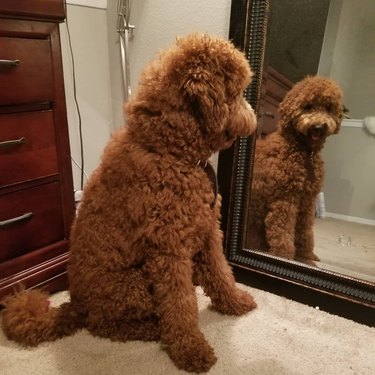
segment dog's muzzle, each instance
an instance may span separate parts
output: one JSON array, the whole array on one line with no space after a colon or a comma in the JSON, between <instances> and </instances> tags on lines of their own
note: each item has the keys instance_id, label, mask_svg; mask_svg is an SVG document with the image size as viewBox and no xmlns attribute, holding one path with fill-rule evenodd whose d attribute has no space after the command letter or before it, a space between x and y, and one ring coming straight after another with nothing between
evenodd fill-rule
<instances>
[{"instance_id":1,"label":"dog's muzzle","mask_svg":"<svg viewBox=\"0 0 375 375\"><path fill-rule=\"evenodd\" d=\"M328 128L327 124L319 124L315 125L312 125L308 130L308 134L310 138L314 141L317 141L321 139L325 136L326 133Z\"/></svg>"}]
</instances>

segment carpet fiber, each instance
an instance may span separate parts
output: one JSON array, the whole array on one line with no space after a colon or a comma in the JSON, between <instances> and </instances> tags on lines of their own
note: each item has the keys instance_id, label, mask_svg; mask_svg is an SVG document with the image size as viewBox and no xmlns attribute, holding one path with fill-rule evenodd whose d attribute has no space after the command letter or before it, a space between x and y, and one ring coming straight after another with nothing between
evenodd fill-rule
<instances>
[{"instance_id":1,"label":"carpet fiber","mask_svg":"<svg viewBox=\"0 0 375 375\"><path fill-rule=\"evenodd\" d=\"M215 350L218 361L208 374L284 375L318 375L375 374L375 329L315 309L260 290L250 289L258 304L258 308L244 317L230 317L221 315L208 308L209 300L198 287L197 292L200 314L200 327ZM8 341L0 330L0 374L5 375L137 375L157 375L184 374L184 371L177 370L159 344L138 342L116 343L106 339L94 338L87 331L83 330L74 335L52 343L45 343L34 349L25 349L12 342ZM69 299L68 292L62 292L51 296L52 305L57 305Z\"/></svg>"}]
</instances>

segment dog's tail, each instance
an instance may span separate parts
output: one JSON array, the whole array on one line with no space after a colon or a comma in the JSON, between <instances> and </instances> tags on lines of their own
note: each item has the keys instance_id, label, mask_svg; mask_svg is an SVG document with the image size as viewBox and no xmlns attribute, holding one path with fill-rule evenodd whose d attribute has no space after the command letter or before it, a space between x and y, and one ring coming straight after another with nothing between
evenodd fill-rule
<instances>
[{"instance_id":1,"label":"dog's tail","mask_svg":"<svg viewBox=\"0 0 375 375\"><path fill-rule=\"evenodd\" d=\"M53 341L64 336L70 335L84 326L84 318L74 310L70 302L65 303L58 307L50 307L47 294L38 290L27 290L7 298L1 303L6 307L2 312L2 327L5 334L9 339L25 346L35 346L42 342L49 341Z\"/></svg>"}]
</instances>

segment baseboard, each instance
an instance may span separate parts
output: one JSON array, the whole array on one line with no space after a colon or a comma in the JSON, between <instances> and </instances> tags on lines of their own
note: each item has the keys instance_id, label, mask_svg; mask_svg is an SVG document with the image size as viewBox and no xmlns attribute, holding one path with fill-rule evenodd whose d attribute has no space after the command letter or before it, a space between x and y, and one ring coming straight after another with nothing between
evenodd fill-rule
<instances>
[{"instance_id":1,"label":"baseboard","mask_svg":"<svg viewBox=\"0 0 375 375\"><path fill-rule=\"evenodd\" d=\"M340 214L329 212L326 211L325 213L325 217L328 217L345 221L354 222L356 223L370 225L375 226L375 220L368 219L352 216L351 216Z\"/></svg>"},{"instance_id":2,"label":"baseboard","mask_svg":"<svg viewBox=\"0 0 375 375\"><path fill-rule=\"evenodd\" d=\"M15 291L20 290L21 286L27 289L32 288L42 288L52 292L66 288L67 282L67 278L66 271L68 258L68 254L67 252L58 256L36 265L26 268L20 272L14 274L4 278L0 278L0 301L4 297L15 292Z\"/></svg>"},{"instance_id":3,"label":"baseboard","mask_svg":"<svg viewBox=\"0 0 375 375\"><path fill-rule=\"evenodd\" d=\"M363 120L361 119L344 119L341 124L342 127L348 127L361 128L365 127L363 125Z\"/></svg>"}]
</instances>

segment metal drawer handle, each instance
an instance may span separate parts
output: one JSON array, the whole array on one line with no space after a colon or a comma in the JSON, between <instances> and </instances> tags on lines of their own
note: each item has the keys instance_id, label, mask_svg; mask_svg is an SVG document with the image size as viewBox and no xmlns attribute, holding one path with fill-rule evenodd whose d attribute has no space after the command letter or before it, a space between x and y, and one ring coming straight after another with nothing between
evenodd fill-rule
<instances>
[{"instance_id":1,"label":"metal drawer handle","mask_svg":"<svg viewBox=\"0 0 375 375\"><path fill-rule=\"evenodd\" d=\"M0 59L0 66L3 67L18 67L20 64L20 60L12 60Z\"/></svg>"},{"instance_id":2,"label":"metal drawer handle","mask_svg":"<svg viewBox=\"0 0 375 375\"><path fill-rule=\"evenodd\" d=\"M0 229L4 228L11 225L28 219L32 217L34 213L30 212L28 213L26 213L20 216L9 219L8 220L0 221Z\"/></svg>"},{"instance_id":3,"label":"metal drawer handle","mask_svg":"<svg viewBox=\"0 0 375 375\"><path fill-rule=\"evenodd\" d=\"M20 139L11 140L0 142L0 149L23 144L26 143L26 139L25 137L21 137Z\"/></svg>"},{"instance_id":4,"label":"metal drawer handle","mask_svg":"<svg viewBox=\"0 0 375 375\"><path fill-rule=\"evenodd\" d=\"M271 112L265 112L263 113L265 117L274 118L275 118L275 115Z\"/></svg>"}]
</instances>

